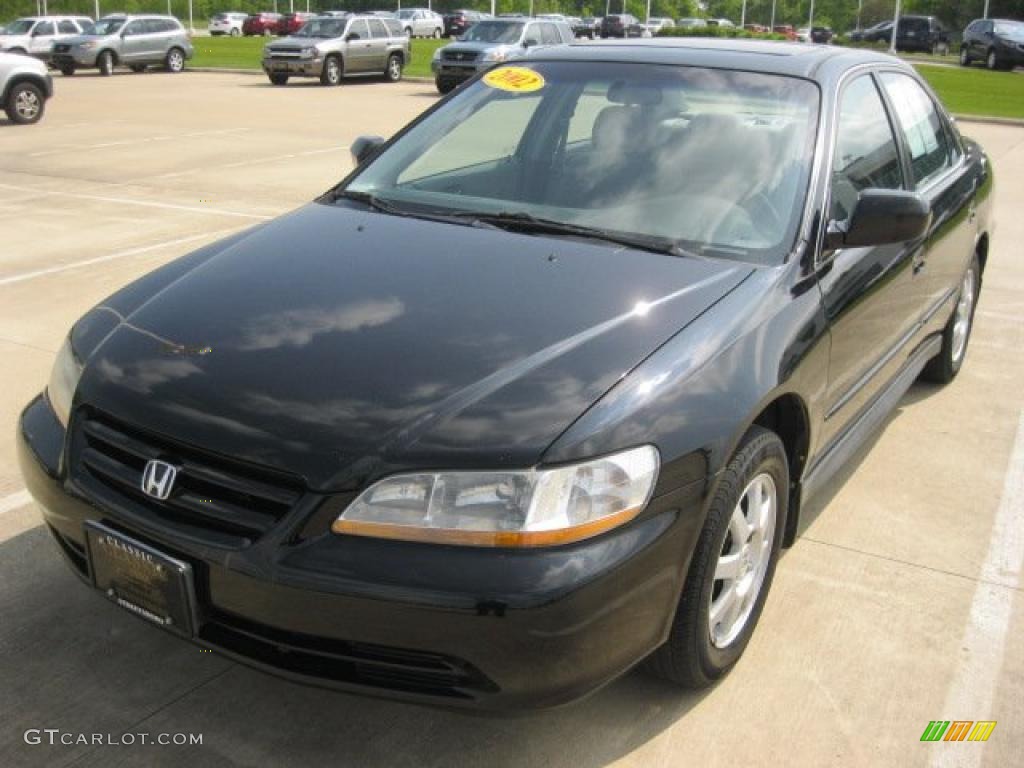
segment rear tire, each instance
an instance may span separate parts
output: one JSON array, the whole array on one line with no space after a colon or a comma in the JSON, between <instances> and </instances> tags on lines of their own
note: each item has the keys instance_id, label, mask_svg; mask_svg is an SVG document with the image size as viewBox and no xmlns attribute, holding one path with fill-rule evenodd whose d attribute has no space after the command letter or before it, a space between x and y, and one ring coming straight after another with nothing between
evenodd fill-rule
<instances>
[{"instance_id":1,"label":"rear tire","mask_svg":"<svg viewBox=\"0 0 1024 768\"><path fill-rule=\"evenodd\" d=\"M961 48L959 62L961 66L965 67L969 67L972 62L967 48L965 45Z\"/></svg>"},{"instance_id":2,"label":"rear tire","mask_svg":"<svg viewBox=\"0 0 1024 768\"><path fill-rule=\"evenodd\" d=\"M336 55L330 55L325 59L320 78L321 84L325 86L337 86L341 84L343 73L343 67L341 59Z\"/></svg>"},{"instance_id":3,"label":"rear tire","mask_svg":"<svg viewBox=\"0 0 1024 768\"><path fill-rule=\"evenodd\" d=\"M76 70L75 65L66 65L59 68L62 74L63 75L69 77L74 75Z\"/></svg>"},{"instance_id":4,"label":"rear tire","mask_svg":"<svg viewBox=\"0 0 1024 768\"><path fill-rule=\"evenodd\" d=\"M398 54L391 54L388 59L387 66L385 73L385 80L392 83L398 82L402 79L403 67L402 57Z\"/></svg>"},{"instance_id":5,"label":"rear tire","mask_svg":"<svg viewBox=\"0 0 1024 768\"><path fill-rule=\"evenodd\" d=\"M981 284L980 261L975 253L962 279L956 305L943 332L941 352L928 362L921 375L922 379L940 384L946 384L952 381L959 372L965 359L973 326L973 319Z\"/></svg>"},{"instance_id":6,"label":"rear tire","mask_svg":"<svg viewBox=\"0 0 1024 768\"><path fill-rule=\"evenodd\" d=\"M241 33L239 29L235 28L233 28L230 32L230 36L233 37L239 37Z\"/></svg>"},{"instance_id":7,"label":"rear tire","mask_svg":"<svg viewBox=\"0 0 1024 768\"><path fill-rule=\"evenodd\" d=\"M97 66L100 75L106 77L112 75L114 66L114 60L112 52L108 51L102 51L97 60Z\"/></svg>"},{"instance_id":8,"label":"rear tire","mask_svg":"<svg viewBox=\"0 0 1024 768\"><path fill-rule=\"evenodd\" d=\"M775 433L755 425L746 434L721 477L695 549L667 642L646 660L645 667L653 674L687 688L705 688L724 676L739 659L754 631L770 587L786 526L789 492L788 462L783 444Z\"/></svg>"},{"instance_id":9,"label":"rear tire","mask_svg":"<svg viewBox=\"0 0 1024 768\"><path fill-rule=\"evenodd\" d=\"M11 122L20 125L26 125L38 122L42 117L45 110L45 95L40 87L30 82L24 82L14 85L9 91L7 99L4 105L4 109Z\"/></svg>"},{"instance_id":10,"label":"rear tire","mask_svg":"<svg viewBox=\"0 0 1024 768\"><path fill-rule=\"evenodd\" d=\"M282 86L286 85L289 79L289 76L285 74L269 74L268 77L273 86Z\"/></svg>"},{"instance_id":11,"label":"rear tire","mask_svg":"<svg viewBox=\"0 0 1024 768\"><path fill-rule=\"evenodd\" d=\"M185 56L183 51L179 48L170 48L165 59L165 66L168 72L176 74L182 72L185 67Z\"/></svg>"},{"instance_id":12,"label":"rear tire","mask_svg":"<svg viewBox=\"0 0 1024 768\"><path fill-rule=\"evenodd\" d=\"M407 27L406 29L405 27L405 33L411 40L413 37L413 32L411 27Z\"/></svg>"},{"instance_id":13,"label":"rear tire","mask_svg":"<svg viewBox=\"0 0 1024 768\"><path fill-rule=\"evenodd\" d=\"M442 31L441 28L435 28L432 35L434 39L440 39L442 35Z\"/></svg>"},{"instance_id":14,"label":"rear tire","mask_svg":"<svg viewBox=\"0 0 1024 768\"><path fill-rule=\"evenodd\" d=\"M456 82L449 78L435 78L435 84L439 94L446 95L456 88Z\"/></svg>"}]
</instances>

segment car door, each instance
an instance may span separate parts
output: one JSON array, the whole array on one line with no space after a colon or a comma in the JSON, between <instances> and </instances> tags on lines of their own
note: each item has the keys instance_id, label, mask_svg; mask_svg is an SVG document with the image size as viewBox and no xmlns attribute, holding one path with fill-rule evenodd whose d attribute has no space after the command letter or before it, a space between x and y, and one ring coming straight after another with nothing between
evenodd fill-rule
<instances>
[{"instance_id":1,"label":"car door","mask_svg":"<svg viewBox=\"0 0 1024 768\"><path fill-rule=\"evenodd\" d=\"M370 34L370 52L367 59L367 66L369 71L385 71L388 49L388 30L380 19L369 19L367 22Z\"/></svg>"},{"instance_id":2,"label":"car door","mask_svg":"<svg viewBox=\"0 0 1024 768\"><path fill-rule=\"evenodd\" d=\"M347 57L345 64L345 72L370 72L373 58L372 48L373 44L366 19L354 19L349 24L345 37L346 41Z\"/></svg>"},{"instance_id":3,"label":"car door","mask_svg":"<svg viewBox=\"0 0 1024 768\"><path fill-rule=\"evenodd\" d=\"M55 38L56 30L55 24L52 21L44 20L35 25L31 33L29 44L29 53L36 55L45 55L49 53Z\"/></svg>"},{"instance_id":4,"label":"car door","mask_svg":"<svg viewBox=\"0 0 1024 768\"><path fill-rule=\"evenodd\" d=\"M907 346L920 315L918 303L909 290L915 253L920 249L920 241L871 247L852 247L819 253L819 285L830 329L831 347L823 441L837 436L878 393L904 362L909 351ZM862 189L907 189L905 172L892 120L873 75L867 72L844 84L839 96L838 119L833 140L833 162L829 196L828 218L830 225L848 221Z\"/></svg>"},{"instance_id":5,"label":"car door","mask_svg":"<svg viewBox=\"0 0 1024 768\"><path fill-rule=\"evenodd\" d=\"M975 195L974 181L963 172L963 151L953 128L931 96L913 76L902 72L888 71L880 73L879 79L893 106L898 134L909 162L911 187L928 200L932 208L933 217L923 251L915 260L911 288L922 306L924 319L928 319L958 285L973 247L973 237L970 225Z\"/></svg>"},{"instance_id":6,"label":"car door","mask_svg":"<svg viewBox=\"0 0 1024 768\"><path fill-rule=\"evenodd\" d=\"M145 38L146 29L144 19L135 19L127 23L121 33L122 41L120 59L123 63L134 63L143 60L147 42Z\"/></svg>"},{"instance_id":7,"label":"car door","mask_svg":"<svg viewBox=\"0 0 1024 768\"><path fill-rule=\"evenodd\" d=\"M971 55L982 60L987 56L988 49L993 35L994 26L992 22L987 20L982 20L979 24L977 31L972 37L971 44Z\"/></svg>"}]
</instances>

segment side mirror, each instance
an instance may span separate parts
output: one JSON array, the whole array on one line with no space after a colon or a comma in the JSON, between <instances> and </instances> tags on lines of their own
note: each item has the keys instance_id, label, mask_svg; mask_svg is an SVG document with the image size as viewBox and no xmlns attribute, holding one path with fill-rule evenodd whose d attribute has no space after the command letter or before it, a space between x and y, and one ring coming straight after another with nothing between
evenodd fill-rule
<instances>
[{"instance_id":1,"label":"side mirror","mask_svg":"<svg viewBox=\"0 0 1024 768\"><path fill-rule=\"evenodd\" d=\"M345 38L346 42L361 39L358 33L353 32L348 34Z\"/></svg>"},{"instance_id":2,"label":"side mirror","mask_svg":"<svg viewBox=\"0 0 1024 768\"><path fill-rule=\"evenodd\" d=\"M385 142L385 138L374 135L363 135L354 140L350 147L350 151L353 162L357 167L369 160Z\"/></svg>"},{"instance_id":3,"label":"side mirror","mask_svg":"<svg viewBox=\"0 0 1024 768\"><path fill-rule=\"evenodd\" d=\"M911 241L922 237L927 231L932 219L932 213L929 203L918 193L900 190L866 189L861 192L848 222L830 222L825 238L825 249L832 250L844 247L864 247Z\"/></svg>"}]
</instances>

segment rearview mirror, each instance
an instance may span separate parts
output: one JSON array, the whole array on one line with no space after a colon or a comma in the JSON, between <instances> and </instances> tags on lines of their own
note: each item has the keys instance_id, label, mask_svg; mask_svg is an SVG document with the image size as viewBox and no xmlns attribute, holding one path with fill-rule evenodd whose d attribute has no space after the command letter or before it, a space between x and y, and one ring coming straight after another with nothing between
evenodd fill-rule
<instances>
[{"instance_id":1,"label":"rearview mirror","mask_svg":"<svg viewBox=\"0 0 1024 768\"><path fill-rule=\"evenodd\" d=\"M931 223L932 213L929 203L918 193L901 190L868 189L861 191L850 218L845 222L831 222L826 233L825 246L828 251L846 247L862 247L888 244L915 240L923 236Z\"/></svg>"},{"instance_id":2,"label":"rearview mirror","mask_svg":"<svg viewBox=\"0 0 1024 768\"><path fill-rule=\"evenodd\" d=\"M375 153L385 142L385 138L374 135L365 135L359 137L351 144L350 151L353 162L356 166L361 165L371 158Z\"/></svg>"}]
</instances>

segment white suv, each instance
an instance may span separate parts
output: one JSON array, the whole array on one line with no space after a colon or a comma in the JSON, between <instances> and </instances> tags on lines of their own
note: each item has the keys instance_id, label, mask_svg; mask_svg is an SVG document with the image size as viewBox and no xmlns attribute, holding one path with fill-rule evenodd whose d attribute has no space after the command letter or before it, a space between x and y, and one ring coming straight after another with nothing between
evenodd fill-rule
<instances>
[{"instance_id":1,"label":"white suv","mask_svg":"<svg viewBox=\"0 0 1024 768\"><path fill-rule=\"evenodd\" d=\"M0 37L0 50L12 53L22 53L45 59L49 57L53 43L57 40L84 34L92 28L92 19L80 16L37 16L20 18L8 25Z\"/></svg>"},{"instance_id":2,"label":"white suv","mask_svg":"<svg viewBox=\"0 0 1024 768\"><path fill-rule=\"evenodd\" d=\"M29 56L20 54L0 53L0 102L9 119L16 124L31 124L39 121L43 116L46 100L52 96L52 81L43 62Z\"/></svg>"},{"instance_id":3,"label":"white suv","mask_svg":"<svg viewBox=\"0 0 1024 768\"><path fill-rule=\"evenodd\" d=\"M218 13L211 18L208 25L208 30L211 36L228 35L236 37L241 35L243 24L247 17L247 13L233 12L225 12L223 13Z\"/></svg>"}]
</instances>

